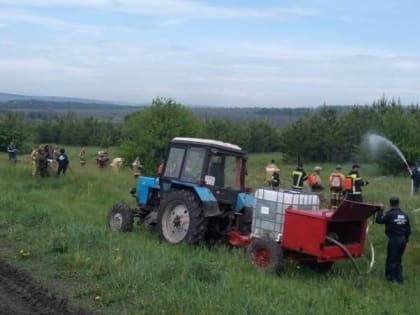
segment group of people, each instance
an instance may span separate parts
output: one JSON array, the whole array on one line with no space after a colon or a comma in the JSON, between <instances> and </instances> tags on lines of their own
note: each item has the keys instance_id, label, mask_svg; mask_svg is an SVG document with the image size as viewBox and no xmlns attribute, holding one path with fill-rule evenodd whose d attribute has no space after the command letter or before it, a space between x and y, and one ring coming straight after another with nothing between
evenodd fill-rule
<instances>
[{"instance_id":1,"label":"group of people","mask_svg":"<svg viewBox=\"0 0 420 315\"><path fill-rule=\"evenodd\" d=\"M330 206L334 208L338 206L341 201L345 199L361 202L363 202L362 191L362 187L368 184L368 181L364 181L359 174L360 167L358 164L354 164L350 172L346 175L343 174L341 165L337 165L335 169L329 176L330 202ZM309 187L311 192L319 194L321 202L325 202L325 198L323 194L325 187L322 182L321 175L322 168L316 165L310 174L306 173L301 163L300 162L292 173L292 190L297 191L303 191L305 182ZM265 169L266 173L265 180L265 185L272 187L274 189L278 189L280 186L280 168L276 165L275 160L271 160L271 163L267 165ZM419 166L419 175L420 173L420 164Z\"/></svg>"},{"instance_id":2,"label":"group of people","mask_svg":"<svg viewBox=\"0 0 420 315\"><path fill-rule=\"evenodd\" d=\"M359 173L360 167L358 164L353 164L350 172L346 175L343 174L341 165L337 165L333 172L329 176L330 204L331 208L336 208L343 199L351 200L361 202L363 202L362 191L362 187L368 184L369 182L363 180ZM292 189L298 191L302 191L304 182L305 180L312 192L318 193L322 202L325 199L322 193L324 191L325 187L322 182L320 175L322 168L318 166L315 166L311 174L307 175L303 168L302 164L299 164L292 174Z\"/></svg>"},{"instance_id":3,"label":"group of people","mask_svg":"<svg viewBox=\"0 0 420 315\"><path fill-rule=\"evenodd\" d=\"M49 177L54 172L57 177L61 175L65 175L67 170L69 166L69 160L64 148L59 149L57 146L53 149L48 145L41 146L33 149L31 153L32 173L33 176Z\"/></svg>"}]
</instances>

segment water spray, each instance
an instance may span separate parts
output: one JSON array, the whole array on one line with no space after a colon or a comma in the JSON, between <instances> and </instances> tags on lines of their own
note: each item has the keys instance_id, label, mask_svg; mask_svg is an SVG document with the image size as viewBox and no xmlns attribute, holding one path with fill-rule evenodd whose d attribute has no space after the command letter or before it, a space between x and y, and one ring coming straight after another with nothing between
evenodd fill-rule
<instances>
[{"instance_id":1,"label":"water spray","mask_svg":"<svg viewBox=\"0 0 420 315\"><path fill-rule=\"evenodd\" d=\"M367 139L371 148L376 149L379 143L380 144L381 143L386 145L390 147L395 151L396 151L399 156L403 161L406 166L410 176L412 175L412 171L405 157L398 147L388 139L382 136L374 134L367 134ZM414 189L413 185L413 181L411 179L411 195L413 195Z\"/></svg>"},{"instance_id":2,"label":"water spray","mask_svg":"<svg viewBox=\"0 0 420 315\"><path fill-rule=\"evenodd\" d=\"M400 158L402 159L406 166L408 171L410 174L411 176L412 172L410 166L409 166L407 161L402 153L396 145L386 138L383 137L375 134L369 134L368 136L368 140L371 147L375 148L379 143L383 143L389 146L396 151Z\"/></svg>"}]
</instances>

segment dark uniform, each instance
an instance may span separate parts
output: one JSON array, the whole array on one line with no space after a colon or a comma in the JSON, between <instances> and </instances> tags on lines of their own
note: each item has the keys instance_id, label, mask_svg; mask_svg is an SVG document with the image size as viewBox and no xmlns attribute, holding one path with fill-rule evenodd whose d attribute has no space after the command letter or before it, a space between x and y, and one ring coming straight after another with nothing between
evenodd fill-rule
<instances>
[{"instance_id":1,"label":"dark uniform","mask_svg":"<svg viewBox=\"0 0 420 315\"><path fill-rule=\"evenodd\" d=\"M45 149L40 148L39 151L38 163L38 167L41 177L47 177L51 174L49 174L48 163L49 165L48 157L48 153L46 153Z\"/></svg>"},{"instance_id":2,"label":"dark uniform","mask_svg":"<svg viewBox=\"0 0 420 315\"><path fill-rule=\"evenodd\" d=\"M351 170L346 178L350 178L352 182L352 186L351 189L346 191L346 199L354 201L363 202L362 191L362 187L365 186L365 183L359 174L359 168L360 168L358 164L354 164ZM367 186L368 182L366 182Z\"/></svg>"},{"instance_id":3,"label":"dark uniform","mask_svg":"<svg viewBox=\"0 0 420 315\"><path fill-rule=\"evenodd\" d=\"M58 162L57 176L59 176L61 172L62 172L64 176L68 167L69 162L68 157L65 153L65 150L61 148L59 156L56 158L57 164Z\"/></svg>"},{"instance_id":4,"label":"dark uniform","mask_svg":"<svg viewBox=\"0 0 420 315\"><path fill-rule=\"evenodd\" d=\"M303 165L299 164L296 169L292 172L292 190L298 191L302 191L304 182L307 178L307 175L303 168Z\"/></svg>"},{"instance_id":5,"label":"dark uniform","mask_svg":"<svg viewBox=\"0 0 420 315\"><path fill-rule=\"evenodd\" d=\"M13 140L7 147L8 154L9 156L9 160L12 162L16 163L17 161L17 156L16 158L17 153L17 149L15 144Z\"/></svg>"},{"instance_id":6,"label":"dark uniform","mask_svg":"<svg viewBox=\"0 0 420 315\"><path fill-rule=\"evenodd\" d=\"M403 278L402 257L411 233L410 223L407 214L399 208L399 197L390 197L390 210L383 214L383 211L378 212L376 218L376 222L380 224L385 224L385 233L389 239L387 249L387 253L385 269L385 273L387 281L395 281L399 283L403 283Z\"/></svg>"},{"instance_id":7,"label":"dark uniform","mask_svg":"<svg viewBox=\"0 0 420 315\"><path fill-rule=\"evenodd\" d=\"M418 161L417 160L416 165L412 170L411 176L413 183L413 192L417 194L419 193L420 179L420 161Z\"/></svg>"},{"instance_id":8,"label":"dark uniform","mask_svg":"<svg viewBox=\"0 0 420 315\"><path fill-rule=\"evenodd\" d=\"M274 172L270 181L271 187L276 190L278 190L280 185L280 176L279 172Z\"/></svg>"}]
</instances>

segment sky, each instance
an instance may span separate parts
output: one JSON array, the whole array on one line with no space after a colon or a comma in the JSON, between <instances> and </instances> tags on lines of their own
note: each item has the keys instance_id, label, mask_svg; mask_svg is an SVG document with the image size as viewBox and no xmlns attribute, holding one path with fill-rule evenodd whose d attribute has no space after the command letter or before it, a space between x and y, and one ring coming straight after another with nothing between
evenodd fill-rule
<instances>
[{"instance_id":1,"label":"sky","mask_svg":"<svg viewBox=\"0 0 420 315\"><path fill-rule=\"evenodd\" d=\"M420 43L418 15L420 2L412 0L354 0L350 1L304 0L206 0L0 0L0 92L42 96L58 96L84 98L118 102L149 103L157 97L169 98L184 105L236 107L310 107L322 105L360 105L369 104L383 96L400 99L403 104L420 104Z\"/></svg>"}]
</instances>

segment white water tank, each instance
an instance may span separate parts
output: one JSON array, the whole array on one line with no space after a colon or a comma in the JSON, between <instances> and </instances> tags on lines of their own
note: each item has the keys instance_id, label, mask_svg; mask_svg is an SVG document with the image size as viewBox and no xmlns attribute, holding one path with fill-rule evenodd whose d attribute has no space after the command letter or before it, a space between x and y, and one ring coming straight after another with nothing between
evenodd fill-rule
<instances>
[{"instance_id":1,"label":"white water tank","mask_svg":"<svg viewBox=\"0 0 420 315\"><path fill-rule=\"evenodd\" d=\"M320 202L318 194L297 192L289 190L274 190L266 188L256 189L255 196L255 205L253 213L252 230L252 235L258 237L268 237L276 241L280 240L282 236L284 221L285 209L289 207L305 211L318 211Z\"/></svg>"}]
</instances>

